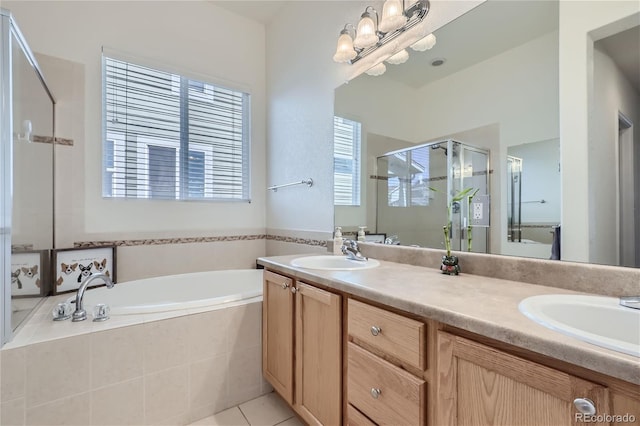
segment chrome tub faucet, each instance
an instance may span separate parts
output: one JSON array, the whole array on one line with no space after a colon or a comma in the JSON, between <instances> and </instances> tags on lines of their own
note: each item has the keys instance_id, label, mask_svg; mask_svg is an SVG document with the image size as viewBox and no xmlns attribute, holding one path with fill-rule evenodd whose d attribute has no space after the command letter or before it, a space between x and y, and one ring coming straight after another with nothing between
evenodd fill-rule
<instances>
[{"instance_id":1,"label":"chrome tub faucet","mask_svg":"<svg viewBox=\"0 0 640 426\"><path fill-rule=\"evenodd\" d=\"M83 300L84 294L89 284L96 279L102 279L108 288L112 288L114 284L110 277L102 273L95 273L83 281L78 289L75 301L75 310L72 316L72 321L75 322L86 320L87 314L83 307Z\"/></svg>"},{"instance_id":2,"label":"chrome tub faucet","mask_svg":"<svg viewBox=\"0 0 640 426\"><path fill-rule=\"evenodd\" d=\"M628 308L635 309L639 309L640 311L640 296L622 296L624 297L620 297L619 304L621 306Z\"/></svg>"}]
</instances>

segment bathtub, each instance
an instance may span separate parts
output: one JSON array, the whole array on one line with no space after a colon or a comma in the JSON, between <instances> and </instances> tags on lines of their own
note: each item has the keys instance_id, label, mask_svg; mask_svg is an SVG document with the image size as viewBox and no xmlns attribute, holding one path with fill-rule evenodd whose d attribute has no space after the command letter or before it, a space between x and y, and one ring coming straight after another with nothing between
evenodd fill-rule
<instances>
[{"instance_id":1,"label":"bathtub","mask_svg":"<svg viewBox=\"0 0 640 426\"><path fill-rule=\"evenodd\" d=\"M117 283L113 288L100 287L87 290L84 296L84 306L90 317L92 308L98 303L103 303L109 306L111 315L143 314L197 308L212 307L230 304L236 302L248 303L261 299L263 270L221 270L156 277ZM76 300L73 295L68 301Z\"/></svg>"}]
</instances>

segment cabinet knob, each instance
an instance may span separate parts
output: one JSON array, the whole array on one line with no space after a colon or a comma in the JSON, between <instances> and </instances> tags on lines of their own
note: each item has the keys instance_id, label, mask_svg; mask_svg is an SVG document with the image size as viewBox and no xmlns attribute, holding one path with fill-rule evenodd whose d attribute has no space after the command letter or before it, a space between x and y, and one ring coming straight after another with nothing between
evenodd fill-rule
<instances>
[{"instance_id":1,"label":"cabinet knob","mask_svg":"<svg viewBox=\"0 0 640 426\"><path fill-rule=\"evenodd\" d=\"M295 294L297 292L297 288L293 287L291 287L291 292Z\"/></svg>"},{"instance_id":2,"label":"cabinet knob","mask_svg":"<svg viewBox=\"0 0 640 426\"><path fill-rule=\"evenodd\" d=\"M372 397L377 400L381 393L381 390L378 388L372 388L370 392Z\"/></svg>"},{"instance_id":3,"label":"cabinet knob","mask_svg":"<svg viewBox=\"0 0 640 426\"><path fill-rule=\"evenodd\" d=\"M377 326L372 326L371 329L371 334L374 336L379 336L377 335L381 332L381 328Z\"/></svg>"},{"instance_id":4,"label":"cabinet knob","mask_svg":"<svg viewBox=\"0 0 640 426\"><path fill-rule=\"evenodd\" d=\"M591 416L596 414L596 409L595 405L593 401L587 398L576 398L573 402L575 407L579 413Z\"/></svg>"},{"instance_id":5,"label":"cabinet knob","mask_svg":"<svg viewBox=\"0 0 640 426\"><path fill-rule=\"evenodd\" d=\"M285 290L289 287L289 284L288 283L284 283L283 285L282 283L282 289L286 289Z\"/></svg>"}]
</instances>

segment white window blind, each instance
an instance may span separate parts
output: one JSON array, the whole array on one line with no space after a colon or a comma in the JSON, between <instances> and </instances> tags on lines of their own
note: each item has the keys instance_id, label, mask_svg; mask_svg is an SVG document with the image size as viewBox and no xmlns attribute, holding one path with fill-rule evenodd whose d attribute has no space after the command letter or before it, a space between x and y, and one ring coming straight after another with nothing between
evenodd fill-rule
<instances>
[{"instance_id":1,"label":"white window blind","mask_svg":"<svg viewBox=\"0 0 640 426\"><path fill-rule=\"evenodd\" d=\"M361 123L343 118L334 116L334 205L356 206L360 206L361 168Z\"/></svg>"},{"instance_id":2,"label":"white window blind","mask_svg":"<svg viewBox=\"0 0 640 426\"><path fill-rule=\"evenodd\" d=\"M250 94L220 87L174 74L110 58L103 56L104 83L103 196L110 197L206 200L249 201L249 128Z\"/></svg>"}]
</instances>

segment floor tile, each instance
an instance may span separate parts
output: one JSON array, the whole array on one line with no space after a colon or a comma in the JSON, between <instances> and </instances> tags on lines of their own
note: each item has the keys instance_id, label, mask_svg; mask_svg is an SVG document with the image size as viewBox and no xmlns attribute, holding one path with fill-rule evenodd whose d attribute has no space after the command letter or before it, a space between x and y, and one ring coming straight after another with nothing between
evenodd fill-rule
<instances>
[{"instance_id":1,"label":"floor tile","mask_svg":"<svg viewBox=\"0 0 640 426\"><path fill-rule=\"evenodd\" d=\"M191 424L191 426L248 426L249 424L241 412L238 407L234 407L200 420Z\"/></svg>"},{"instance_id":2,"label":"floor tile","mask_svg":"<svg viewBox=\"0 0 640 426\"><path fill-rule=\"evenodd\" d=\"M296 417L295 416L278 424L276 425L278 426L305 426L305 424Z\"/></svg>"},{"instance_id":3,"label":"floor tile","mask_svg":"<svg viewBox=\"0 0 640 426\"><path fill-rule=\"evenodd\" d=\"M291 418L295 415L281 397L273 392L239 405L241 411L252 426L272 426Z\"/></svg>"}]
</instances>

